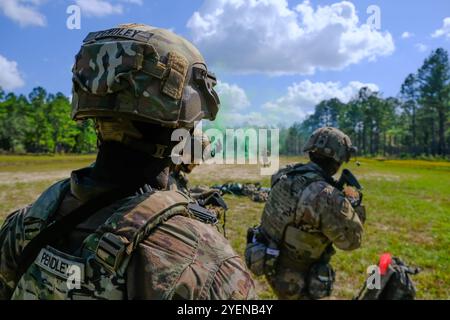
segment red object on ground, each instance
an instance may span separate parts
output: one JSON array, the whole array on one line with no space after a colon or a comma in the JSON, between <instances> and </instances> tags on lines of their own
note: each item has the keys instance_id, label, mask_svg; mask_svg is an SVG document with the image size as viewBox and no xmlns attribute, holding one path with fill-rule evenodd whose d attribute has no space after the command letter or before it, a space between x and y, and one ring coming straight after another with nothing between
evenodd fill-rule
<instances>
[{"instance_id":1,"label":"red object on ground","mask_svg":"<svg viewBox=\"0 0 450 320\"><path fill-rule=\"evenodd\" d=\"M385 253L380 256L379 266L381 275L385 275L388 269L388 268L392 261L392 258L390 253Z\"/></svg>"}]
</instances>

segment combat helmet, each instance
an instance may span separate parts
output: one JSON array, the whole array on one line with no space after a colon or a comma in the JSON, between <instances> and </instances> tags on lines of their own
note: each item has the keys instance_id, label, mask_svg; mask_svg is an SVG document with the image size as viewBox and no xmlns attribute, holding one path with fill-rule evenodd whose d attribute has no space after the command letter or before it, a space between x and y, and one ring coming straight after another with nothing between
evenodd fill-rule
<instances>
[{"instance_id":1,"label":"combat helmet","mask_svg":"<svg viewBox=\"0 0 450 320\"><path fill-rule=\"evenodd\" d=\"M310 152L333 159L339 163L348 162L353 154L356 153L356 147L352 146L350 138L340 130L332 127L323 127L314 131L307 142L303 150L305 152Z\"/></svg>"},{"instance_id":2,"label":"combat helmet","mask_svg":"<svg viewBox=\"0 0 450 320\"><path fill-rule=\"evenodd\" d=\"M145 122L171 128L193 128L195 122L204 118L214 120L219 108L219 99L213 88L217 82L215 76L209 72L203 57L193 44L170 31L141 24L123 24L115 28L103 31L89 33L75 59L73 75L72 119L79 120L90 118L112 118ZM123 126L126 132L128 124L126 120Z\"/></svg>"}]
</instances>

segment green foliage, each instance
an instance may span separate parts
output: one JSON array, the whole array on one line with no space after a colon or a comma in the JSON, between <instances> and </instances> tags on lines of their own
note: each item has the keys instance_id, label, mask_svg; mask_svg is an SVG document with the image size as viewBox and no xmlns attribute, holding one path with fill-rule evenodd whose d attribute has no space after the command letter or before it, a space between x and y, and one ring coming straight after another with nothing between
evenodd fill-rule
<instances>
[{"instance_id":1,"label":"green foliage","mask_svg":"<svg viewBox=\"0 0 450 320\"><path fill-rule=\"evenodd\" d=\"M301 153L301 147L312 132L319 127L328 126L335 126L347 133L363 155L402 156L413 156L418 157L422 155L444 158L449 155L450 133L450 66L448 54L444 49L439 48L430 54L416 73L408 75L401 87L397 98L389 97L384 99L380 92L373 92L367 88L362 88L356 97L347 103L341 103L338 99L324 100L317 105L313 114L308 117L301 123L297 123L284 131L281 153L289 155Z\"/></svg>"},{"instance_id":2,"label":"green foliage","mask_svg":"<svg viewBox=\"0 0 450 320\"><path fill-rule=\"evenodd\" d=\"M71 109L69 99L61 93L48 94L43 88L39 87L32 90L27 99L24 95L17 96L13 93L6 93L0 89L0 151L11 153L90 153L96 151L96 136L91 121L79 123L72 121L70 117Z\"/></svg>"},{"instance_id":3,"label":"green foliage","mask_svg":"<svg viewBox=\"0 0 450 320\"><path fill-rule=\"evenodd\" d=\"M288 155L301 155L303 145L314 130L323 126L334 126L341 129L350 136L362 155L408 157L432 157L445 158L449 155L450 135L450 66L448 54L444 49L440 48L431 53L417 72L407 76L400 89L398 97L384 98L381 93L363 87L351 101L344 103L335 98L320 102L313 113L302 122L293 124L290 128L282 128L280 132L280 153ZM96 135L91 121L76 123L70 119L71 107L68 98L61 94L48 94L43 88L39 87L32 90L28 97L7 93L0 89L0 151L11 153L90 153L96 151ZM208 124L204 127L221 127L216 123Z\"/></svg>"}]
</instances>

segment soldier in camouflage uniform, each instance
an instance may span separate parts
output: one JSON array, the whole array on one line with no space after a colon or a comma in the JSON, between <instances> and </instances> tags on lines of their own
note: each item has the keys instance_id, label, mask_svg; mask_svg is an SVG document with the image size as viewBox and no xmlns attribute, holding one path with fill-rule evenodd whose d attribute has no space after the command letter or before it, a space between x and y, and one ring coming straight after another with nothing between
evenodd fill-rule
<instances>
[{"instance_id":1,"label":"soldier in camouflage uniform","mask_svg":"<svg viewBox=\"0 0 450 320\"><path fill-rule=\"evenodd\" d=\"M354 250L360 246L365 216L364 207L352 198L351 200L336 186L336 182L332 177L344 162L348 162L354 149L348 136L335 128L325 127L313 132L303 151L308 152L311 162L305 165L299 164L283 168L272 177L272 188L263 212L260 226L249 229L246 252L246 263L257 276L265 274L275 293L282 299L319 299L331 295L335 274L329 262L335 252L333 246L343 250ZM354 208L351 203L355 203Z\"/></svg>"},{"instance_id":2,"label":"soldier in camouflage uniform","mask_svg":"<svg viewBox=\"0 0 450 320\"><path fill-rule=\"evenodd\" d=\"M262 188L260 184L261 183L252 184L254 183L247 183L242 185L242 193L250 198L252 201L257 202L265 202L267 201L269 192L268 192L267 188Z\"/></svg>"},{"instance_id":3,"label":"soldier in camouflage uniform","mask_svg":"<svg viewBox=\"0 0 450 320\"><path fill-rule=\"evenodd\" d=\"M58 182L45 191L32 205L17 211L8 216L0 231L0 299L249 299L255 297L253 282L242 261L226 240L193 209L192 198L178 191L167 190L171 150L176 144L170 140L173 129L183 127L193 131L194 122L203 118L214 119L218 110L219 100L213 88L217 80L208 71L202 56L191 43L167 30L134 24L130 24L100 32L90 33L84 41L73 68L73 116L75 120L94 118L99 141L99 151L95 165L72 172L71 178Z\"/></svg>"}]
</instances>

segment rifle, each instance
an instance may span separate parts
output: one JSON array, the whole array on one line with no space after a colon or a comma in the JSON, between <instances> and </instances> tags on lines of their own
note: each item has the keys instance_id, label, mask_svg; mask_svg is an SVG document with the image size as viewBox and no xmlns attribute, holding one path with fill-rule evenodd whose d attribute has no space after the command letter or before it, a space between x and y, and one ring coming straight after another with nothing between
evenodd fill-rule
<instances>
[{"instance_id":1,"label":"rifle","mask_svg":"<svg viewBox=\"0 0 450 320\"><path fill-rule=\"evenodd\" d=\"M228 207L224 199L216 189L211 189L211 190L198 194L195 198L197 202L194 207L194 212L196 212L198 217L205 219L206 222L216 225L219 222L218 219L217 213L214 213L207 209L207 206L212 206L218 208L223 208L223 222L222 226L224 235L226 238L226 214ZM209 213L209 217L205 218Z\"/></svg>"},{"instance_id":2,"label":"rifle","mask_svg":"<svg viewBox=\"0 0 450 320\"><path fill-rule=\"evenodd\" d=\"M363 188L357 179L351 171L347 169L343 169L342 173L336 185L338 189L342 190L343 189L345 185L351 186L357 189L358 190L362 190Z\"/></svg>"},{"instance_id":3,"label":"rifle","mask_svg":"<svg viewBox=\"0 0 450 320\"><path fill-rule=\"evenodd\" d=\"M205 207L208 205L211 205L215 207L219 207L225 210L228 210L228 207L225 201L221 195L215 189L200 195L203 197L199 197L197 200L200 206Z\"/></svg>"}]
</instances>

